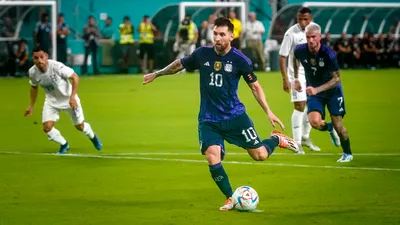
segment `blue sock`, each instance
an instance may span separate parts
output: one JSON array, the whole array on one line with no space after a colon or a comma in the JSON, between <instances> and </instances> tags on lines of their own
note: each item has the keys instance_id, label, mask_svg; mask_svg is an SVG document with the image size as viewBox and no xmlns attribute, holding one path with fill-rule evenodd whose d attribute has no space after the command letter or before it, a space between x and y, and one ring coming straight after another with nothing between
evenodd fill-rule
<instances>
[{"instance_id":1,"label":"blue sock","mask_svg":"<svg viewBox=\"0 0 400 225\"><path fill-rule=\"evenodd\" d=\"M271 137L262 141L266 148L268 152L268 157L273 153L275 149L279 144L279 138L275 136L274 136L272 137Z\"/></svg>"},{"instance_id":2,"label":"blue sock","mask_svg":"<svg viewBox=\"0 0 400 225\"><path fill-rule=\"evenodd\" d=\"M331 122L325 122L325 125L319 130L322 131L329 131L329 132L333 130L333 126Z\"/></svg>"},{"instance_id":3,"label":"blue sock","mask_svg":"<svg viewBox=\"0 0 400 225\"><path fill-rule=\"evenodd\" d=\"M233 193L232 188L229 181L228 177L221 163L220 163L213 165L209 165L209 169L212 177L215 182L221 191L226 197L227 198L231 197Z\"/></svg>"},{"instance_id":4,"label":"blue sock","mask_svg":"<svg viewBox=\"0 0 400 225\"><path fill-rule=\"evenodd\" d=\"M348 154L352 155L350 154L352 154L350 147L350 143L349 138L346 140L341 140L341 146L343 150L343 153Z\"/></svg>"}]
</instances>

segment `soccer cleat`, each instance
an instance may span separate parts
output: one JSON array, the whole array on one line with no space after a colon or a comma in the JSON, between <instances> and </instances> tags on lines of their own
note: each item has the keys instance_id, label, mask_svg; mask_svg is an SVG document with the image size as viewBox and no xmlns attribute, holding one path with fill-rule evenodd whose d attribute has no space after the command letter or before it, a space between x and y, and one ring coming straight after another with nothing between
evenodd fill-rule
<instances>
[{"instance_id":1,"label":"soccer cleat","mask_svg":"<svg viewBox=\"0 0 400 225\"><path fill-rule=\"evenodd\" d=\"M332 131L329 131L330 137L333 143L336 147L339 147L341 145L339 136L338 135L335 129L332 129Z\"/></svg>"},{"instance_id":2,"label":"soccer cleat","mask_svg":"<svg viewBox=\"0 0 400 225\"><path fill-rule=\"evenodd\" d=\"M92 142L94 146L97 150L101 150L102 148L102 144L100 140L97 136L96 134L92 139L90 139Z\"/></svg>"},{"instance_id":3,"label":"soccer cleat","mask_svg":"<svg viewBox=\"0 0 400 225\"><path fill-rule=\"evenodd\" d=\"M68 142L63 145L61 145L59 150L57 154L65 154L69 148L69 146Z\"/></svg>"},{"instance_id":4,"label":"soccer cleat","mask_svg":"<svg viewBox=\"0 0 400 225\"><path fill-rule=\"evenodd\" d=\"M302 139L302 146L305 146L309 148L310 150L315 151L320 151L321 149L317 146L312 143L311 139Z\"/></svg>"},{"instance_id":5,"label":"soccer cleat","mask_svg":"<svg viewBox=\"0 0 400 225\"><path fill-rule=\"evenodd\" d=\"M350 154L343 153L342 157L341 158L336 161L338 162L349 162L353 160L353 156Z\"/></svg>"},{"instance_id":6,"label":"soccer cleat","mask_svg":"<svg viewBox=\"0 0 400 225\"><path fill-rule=\"evenodd\" d=\"M297 144L299 148L299 150L294 154L304 155L305 153L301 145Z\"/></svg>"},{"instance_id":7,"label":"soccer cleat","mask_svg":"<svg viewBox=\"0 0 400 225\"><path fill-rule=\"evenodd\" d=\"M232 210L234 208L232 200L232 197L230 197L227 199L226 200L223 206L219 208L221 211L225 211Z\"/></svg>"},{"instance_id":8,"label":"soccer cleat","mask_svg":"<svg viewBox=\"0 0 400 225\"><path fill-rule=\"evenodd\" d=\"M279 146L280 148L284 148L292 151L296 153L299 151L299 147L295 141L291 138L283 134L279 131L278 130L274 130L271 134L270 136L273 137L277 137L279 140Z\"/></svg>"}]
</instances>

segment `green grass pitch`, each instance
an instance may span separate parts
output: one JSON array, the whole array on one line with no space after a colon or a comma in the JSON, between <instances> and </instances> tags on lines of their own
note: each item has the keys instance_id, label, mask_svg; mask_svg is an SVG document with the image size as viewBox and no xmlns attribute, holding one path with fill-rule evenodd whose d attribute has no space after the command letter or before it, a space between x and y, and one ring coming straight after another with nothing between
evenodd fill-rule
<instances>
[{"instance_id":1,"label":"green grass pitch","mask_svg":"<svg viewBox=\"0 0 400 225\"><path fill-rule=\"evenodd\" d=\"M353 225L400 224L400 153L399 148L400 70L356 71L342 71L342 76L347 112L343 122L348 129L355 160L344 165L335 162L340 157L341 149L333 146L328 134L313 130L311 134L314 142L323 149L320 153L313 153L306 149L306 155L293 155L289 151L278 149L266 162L253 162L243 149L228 144L224 166L229 176L232 186L249 185L256 189L260 196L259 213L221 212L217 210L223 203L225 199L211 179L204 157L200 155L197 134L197 115L199 107L198 74L191 74L162 77L148 86L142 86L142 76L114 76L82 77L78 91L86 118L105 146L101 152L96 151L85 135L77 131L66 114L62 113L57 127L71 144L70 157L53 155L58 149L57 145L49 141L41 129L41 112L45 93L41 88L33 117L23 117L23 113L29 103L29 82L25 79L0 79L0 225L39 224L79 225L84 224L160 224L164 225L203 224L275 224L279 225L296 224L349 224ZM287 128L284 133L291 135L290 120L293 108L289 95L283 92L280 75L276 73L258 73L259 81L263 86L272 110L283 121ZM239 95L261 138L266 138L273 129L243 80L239 89Z\"/></svg>"}]
</instances>

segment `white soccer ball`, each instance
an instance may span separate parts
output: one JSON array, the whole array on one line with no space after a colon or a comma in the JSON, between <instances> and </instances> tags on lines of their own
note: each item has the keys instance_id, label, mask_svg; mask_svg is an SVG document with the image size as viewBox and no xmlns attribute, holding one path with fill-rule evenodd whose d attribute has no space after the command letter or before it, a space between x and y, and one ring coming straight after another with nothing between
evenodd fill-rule
<instances>
[{"instance_id":1,"label":"white soccer ball","mask_svg":"<svg viewBox=\"0 0 400 225\"><path fill-rule=\"evenodd\" d=\"M239 211L252 211L256 209L259 202L259 197L255 189L252 188L248 186L239 186L234 192L232 196L232 199L235 210L236 209Z\"/></svg>"}]
</instances>

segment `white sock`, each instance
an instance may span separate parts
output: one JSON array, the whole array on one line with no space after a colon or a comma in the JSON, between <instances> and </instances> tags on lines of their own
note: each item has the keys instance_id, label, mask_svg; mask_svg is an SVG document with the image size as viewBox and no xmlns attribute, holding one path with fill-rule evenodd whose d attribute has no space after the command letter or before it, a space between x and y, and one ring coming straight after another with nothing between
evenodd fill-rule
<instances>
[{"instance_id":1,"label":"white sock","mask_svg":"<svg viewBox=\"0 0 400 225\"><path fill-rule=\"evenodd\" d=\"M63 136L61 135L60 131L53 127L48 133L45 134L48 136L49 140L51 140L61 145L63 145L67 143L67 142Z\"/></svg>"},{"instance_id":2,"label":"white sock","mask_svg":"<svg viewBox=\"0 0 400 225\"><path fill-rule=\"evenodd\" d=\"M302 135L303 139L309 139L310 135L310 134L312 127L309 122L308 119L307 108L306 106L303 114L303 126Z\"/></svg>"},{"instance_id":3,"label":"white sock","mask_svg":"<svg viewBox=\"0 0 400 225\"><path fill-rule=\"evenodd\" d=\"M301 144L302 132L303 115L304 113L295 109L293 112L292 117L292 125L293 139L297 142L295 143Z\"/></svg>"},{"instance_id":4,"label":"white sock","mask_svg":"<svg viewBox=\"0 0 400 225\"><path fill-rule=\"evenodd\" d=\"M90 125L90 124L85 122L84 125L83 133L85 133L91 140L94 136L94 133Z\"/></svg>"}]
</instances>

